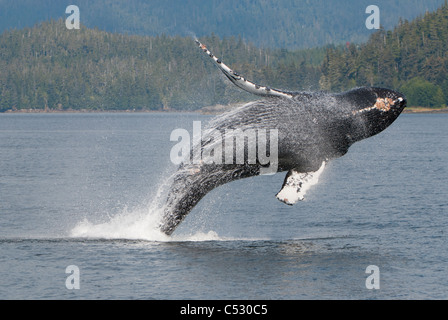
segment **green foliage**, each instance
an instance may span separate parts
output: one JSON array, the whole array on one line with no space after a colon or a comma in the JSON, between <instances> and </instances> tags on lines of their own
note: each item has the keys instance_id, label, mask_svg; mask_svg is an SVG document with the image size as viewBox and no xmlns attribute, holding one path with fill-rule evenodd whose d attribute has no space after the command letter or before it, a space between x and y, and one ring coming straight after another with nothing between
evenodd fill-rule
<instances>
[{"instance_id":1,"label":"green foliage","mask_svg":"<svg viewBox=\"0 0 448 320\"><path fill-rule=\"evenodd\" d=\"M445 97L441 87L437 86L426 80L420 77L415 77L404 84L401 89L406 96L409 104L413 106L430 107L438 107L442 106L445 102Z\"/></svg>"},{"instance_id":2,"label":"green foliage","mask_svg":"<svg viewBox=\"0 0 448 320\"><path fill-rule=\"evenodd\" d=\"M191 37L169 36L163 34L155 36L134 36L107 32L82 26L80 30L68 30L63 19L38 24L31 28L7 31L0 35L0 112L13 109L94 110L150 110L175 109L192 110L215 104L223 104L253 99L252 95L245 93L231 85L205 55L200 52ZM448 102L448 6L446 0L444 5L433 13L428 13L412 22L401 20L399 25L392 31L380 30L374 33L367 42L361 45L331 46L301 50L275 49L263 49L245 41L240 37L219 37L214 34L201 39L212 51L234 70L257 83L290 90L315 90L342 91L357 86L381 86L404 91L409 97L410 105L438 107Z\"/></svg>"},{"instance_id":3,"label":"green foliage","mask_svg":"<svg viewBox=\"0 0 448 320\"><path fill-rule=\"evenodd\" d=\"M352 46L336 49L328 49L323 65L320 84L323 89L337 91L347 89L354 86L381 86L406 91L410 97L409 105L439 107L444 104L448 104L448 94L444 94L448 88L448 4L446 0L444 5L435 12L426 14L411 22L403 21L392 31L379 30L371 36L368 42L359 46ZM412 92L414 88L418 93Z\"/></svg>"},{"instance_id":4,"label":"green foliage","mask_svg":"<svg viewBox=\"0 0 448 320\"><path fill-rule=\"evenodd\" d=\"M12 109L39 109L138 110L185 109L197 109L207 105L231 103L253 97L233 87L197 47L191 38L161 35L153 37L133 36L111 33L83 27L79 30L67 30L64 20L44 22L28 29L7 31L0 36L0 111ZM320 75L315 66L320 64L317 57L325 55L325 48L293 52L286 50L262 50L235 37L221 39L212 35L202 40L215 52L236 70L257 81L283 87L292 86L296 89L311 86L310 79L318 79Z\"/></svg>"}]
</instances>

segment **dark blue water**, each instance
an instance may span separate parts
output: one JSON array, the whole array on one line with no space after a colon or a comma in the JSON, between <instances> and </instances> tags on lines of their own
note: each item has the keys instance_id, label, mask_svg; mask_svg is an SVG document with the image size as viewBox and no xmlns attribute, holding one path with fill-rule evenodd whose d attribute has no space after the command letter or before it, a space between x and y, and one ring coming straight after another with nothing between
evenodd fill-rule
<instances>
[{"instance_id":1,"label":"dark blue water","mask_svg":"<svg viewBox=\"0 0 448 320\"><path fill-rule=\"evenodd\" d=\"M163 184L176 168L170 161L170 132L178 127L192 131L193 120L209 121L210 117L193 114L0 114L0 299L314 299L448 299L448 237L448 115L402 115L389 129L377 136L355 144L345 156L330 163L316 186L310 190L305 201L289 207L274 199L283 182L284 174L246 179L222 186L206 196L179 227L171 239L154 231L158 205L163 197ZM78 266L80 289L67 290L65 269L70 265ZM373 264L379 268L379 289L366 289L366 268Z\"/></svg>"}]
</instances>

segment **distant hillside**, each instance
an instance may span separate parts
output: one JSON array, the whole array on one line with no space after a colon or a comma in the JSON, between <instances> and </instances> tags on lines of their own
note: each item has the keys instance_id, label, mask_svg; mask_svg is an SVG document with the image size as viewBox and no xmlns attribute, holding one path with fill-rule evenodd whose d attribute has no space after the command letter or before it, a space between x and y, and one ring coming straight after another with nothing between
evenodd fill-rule
<instances>
[{"instance_id":1,"label":"distant hillside","mask_svg":"<svg viewBox=\"0 0 448 320\"><path fill-rule=\"evenodd\" d=\"M79 30L67 30L63 19L39 24L33 27L5 32L0 35L0 111L27 109L68 110L153 110L172 109L193 110L210 105L237 102L255 98L231 85L212 63L196 46L191 37L153 36L133 36L107 32L83 27ZM274 49L262 49L244 41L241 37L231 37L221 38L213 34L200 39L218 56L235 70L258 83L291 90L318 90L339 91L358 86L383 86L400 90L406 94L411 105L418 106L436 107L448 103L448 5L446 1L436 12L426 14L411 22L401 20L399 25L392 31L379 30L373 34L365 45L331 46L302 50Z\"/></svg>"},{"instance_id":2,"label":"distant hillside","mask_svg":"<svg viewBox=\"0 0 448 320\"><path fill-rule=\"evenodd\" d=\"M66 17L65 9L68 5L75 4L81 9L81 21L85 26L111 32L155 36L163 34L174 36L206 36L213 33L220 37L240 36L247 42L252 42L256 47L271 48L286 48L290 49L307 48L350 42L357 43L365 42L373 32L365 27L365 21L368 16L365 12L367 6L374 4L381 9L381 23L385 29L392 29L400 18L410 20L428 11L433 11L442 4L444 0L377 0L373 3L369 0L279 0L273 1L255 0L93 0L0 0L0 31L13 28L31 27L36 23Z\"/></svg>"},{"instance_id":3,"label":"distant hillside","mask_svg":"<svg viewBox=\"0 0 448 320\"><path fill-rule=\"evenodd\" d=\"M445 1L444 5L435 12L426 14L411 22L403 21L392 31L381 30L372 35L368 42L359 46L353 45L343 49L329 49L322 67L322 76L320 82L321 89L332 90L342 90L356 86L382 86L396 89L402 91L407 95L410 105L429 107L437 107L448 103L448 2Z\"/></svg>"},{"instance_id":4,"label":"distant hillside","mask_svg":"<svg viewBox=\"0 0 448 320\"><path fill-rule=\"evenodd\" d=\"M234 88L195 44L192 38L163 36L149 37L115 34L83 27L79 30L67 30L64 20L41 23L33 27L5 32L0 37L0 111L20 109L77 110L150 110L173 109L197 109L207 105L235 102L253 97ZM233 37L222 39L212 36L203 39L208 46L234 68L256 80L280 86L309 86L311 82L316 83L320 76L318 67L325 55L325 48L292 52L285 50L262 50Z\"/></svg>"}]
</instances>

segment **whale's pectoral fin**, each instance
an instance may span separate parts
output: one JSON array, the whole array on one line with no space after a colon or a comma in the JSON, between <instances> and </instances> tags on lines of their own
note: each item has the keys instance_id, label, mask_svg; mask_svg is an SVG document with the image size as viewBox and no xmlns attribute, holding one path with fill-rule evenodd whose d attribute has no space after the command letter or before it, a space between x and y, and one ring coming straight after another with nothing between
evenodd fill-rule
<instances>
[{"instance_id":1,"label":"whale's pectoral fin","mask_svg":"<svg viewBox=\"0 0 448 320\"><path fill-rule=\"evenodd\" d=\"M320 176L324 169L326 164L325 160L317 171L311 172L298 172L297 170L293 169L288 172L286 176L281 190L276 196L279 200L289 205L292 205L300 201L304 200L305 194L309 190L311 186L317 184L319 176Z\"/></svg>"},{"instance_id":2,"label":"whale's pectoral fin","mask_svg":"<svg viewBox=\"0 0 448 320\"><path fill-rule=\"evenodd\" d=\"M225 75L230 81L240 88L253 94L261 96L275 97L292 98L293 94L290 92L258 85L246 79L232 70L219 59L210 52L205 45L204 45L197 40L195 40L197 44L207 55L213 59L219 68Z\"/></svg>"}]
</instances>

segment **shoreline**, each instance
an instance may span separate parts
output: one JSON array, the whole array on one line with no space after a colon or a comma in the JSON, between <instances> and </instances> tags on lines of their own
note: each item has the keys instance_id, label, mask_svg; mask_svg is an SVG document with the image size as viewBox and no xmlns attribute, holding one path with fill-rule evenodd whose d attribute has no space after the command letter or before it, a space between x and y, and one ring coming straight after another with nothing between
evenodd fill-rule
<instances>
[{"instance_id":1,"label":"shoreline","mask_svg":"<svg viewBox=\"0 0 448 320\"><path fill-rule=\"evenodd\" d=\"M411 114L420 113L448 113L448 108L432 108L414 107L409 107L404 110L403 113Z\"/></svg>"},{"instance_id":2,"label":"shoreline","mask_svg":"<svg viewBox=\"0 0 448 320\"><path fill-rule=\"evenodd\" d=\"M75 110L53 110L31 109L21 109L19 110L7 110L0 113L1 114L72 114L103 113L196 113L199 111L189 110L129 110L125 109L121 110L89 110L85 109Z\"/></svg>"},{"instance_id":3,"label":"shoreline","mask_svg":"<svg viewBox=\"0 0 448 320\"><path fill-rule=\"evenodd\" d=\"M0 114L59 114L82 113L197 113L205 115L217 115L248 103L246 102L242 103L238 103L227 105L219 105L203 107L203 108L195 110L176 110L172 109L168 110L125 110L127 109L119 110L90 110L86 109L72 110L62 110L28 109L13 110L11 109L0 112ZM448 113L448 108L435 108L413 107L408 107L402 112L406 114L429 114Z\"/></svg>"}]
</instances>

